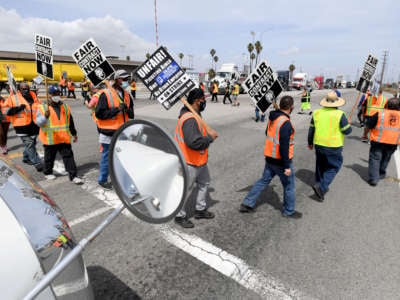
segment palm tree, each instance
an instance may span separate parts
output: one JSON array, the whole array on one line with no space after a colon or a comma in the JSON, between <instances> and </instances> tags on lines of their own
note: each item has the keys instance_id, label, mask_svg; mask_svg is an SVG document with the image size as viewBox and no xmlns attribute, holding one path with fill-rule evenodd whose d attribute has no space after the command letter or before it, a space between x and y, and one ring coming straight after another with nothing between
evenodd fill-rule
<instances>
[{"instance_id":1,"label":"palm tree","mask_svg":"<svg viewBox=\"0 0 400 300\"><path fill-rule=\"evenodd\" d=\"M147 60L148 59L150 58L150 53L146 53L145 55Z\"/></svg>"},{"instance_id":2,"label":"palm tree","mask_svg":"<svg viewBox=\"0 0 400 300\"><path fill-rule=\"evenodd\" d=\"M214 56L214 59L213 57L215 64L215 65L214 69L216 70L216 65L219 59L219 57L218 56Z\"/></svg>"},{"instance_id":3,"label":"palm tree","mask_svg":"<svg viewBox=\"0 0 400 300\"><path fill-rule=\"evenodd\" d=\"M184 58L184 54L183 53L179 53L178 56L180 60L180 64L182 67L182 59Z\"/></svg>"},{"instance_id":4,"label":"palm tree","mask_svg":"<svg viewBox=\"0 0 400 300\"><path fill-rule=\"evenodd\" d=\"M289 73L290 71L289 75L290 79L289 77L290 86L292 84L293 74L294 69L295 71L295 66L294 64L290 64L289 67Z\"/></svg>"},{"instance_id":5,"label":"palm tree","mask_svg":"<svg viewBox=\"0 0 400 300\"><path fill-rule=\"evenodd\" d=\"M211 67L213 67L214 61L214 57L216 53L216 50L215 49L211 49L210 51L211 59L212 57L211 62L212 62Z\"/></svg>"},{"instance_id":6,"label":"palm tree","mask_svg":"<svg viewBox=\"0 0 400 300\"><path fill-rule=\"evenodd\" d=\"M251 53L250 58L252 62L253 62L256 57L256 55L253 51L253 53Z\"/></svg>"},{"instance_id":7,"label":"palm tree","mask_svg":"<svg viewBox=\"0 0 400 300\"><path fill-rule=\"evenodd\" d=\"M254 49L254 45L251 43L249 43L247 47L248 53L249 51L250 63L250 74L252 71L252 62L251 55Z\"/></svg>"},{"instance_id":8,"label":"palm tree","mask_svg":"<svg viewBox=\"0 0 400 300\"><path fill-rule=\"evenodd\" d=\"M212 69L209 69L208 73L209 79L211 79L215 77L215 73L214 69L210 68Z\"/></svg>"},{"instance_id":9,"label":"palm tree","mask_svg":"<svg viewBox=\"0 0 400 300\"><path fill-rule=\"evenodd\" d=\"M255 46L256 54L256 60L255 65L256 67L258 63L258 59L261 52L263 48L260 41L256 41L254 45Z\"/></svg>"}]
</instances>

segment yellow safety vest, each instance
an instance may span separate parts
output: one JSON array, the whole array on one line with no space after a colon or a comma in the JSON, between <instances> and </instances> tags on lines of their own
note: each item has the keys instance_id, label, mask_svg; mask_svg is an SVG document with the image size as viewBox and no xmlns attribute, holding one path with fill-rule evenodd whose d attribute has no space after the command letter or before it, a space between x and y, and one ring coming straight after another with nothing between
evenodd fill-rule
<instances>
[{"instance_id":1,"label":"yellow safety vest","mask_svg":"<svg viewBox=\"0 0 400 300\"><path fill-rule=\"evenodd\" d=\"M313 117L315 129L314 138L313 144L328 147L342 147L344 144L344 135L342 131L346 130L350 125L346 125L345 128L340 128L340 121L345 112L335 108L330 108L324 107L313 112Z\"/></svg>"}]
</instances>

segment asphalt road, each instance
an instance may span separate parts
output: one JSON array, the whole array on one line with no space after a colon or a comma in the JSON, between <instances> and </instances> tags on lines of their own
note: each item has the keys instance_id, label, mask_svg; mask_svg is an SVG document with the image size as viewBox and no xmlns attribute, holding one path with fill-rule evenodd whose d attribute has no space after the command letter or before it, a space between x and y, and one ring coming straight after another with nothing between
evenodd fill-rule
<instances>
[{"instance_id":1,"label":"asphalt road","mask_svg":"<svg viewBox=\"0 0 400 300\"><path fill-rule=\"evenodd\" d=\"M265 123L254 123L254 109L246 95L241 95L239 108L221 104L222 96L219 103L208 102L204 117L212 127L218 131L219 137L210 148L209 166L212 179L209 197L211 211L215 212L216 218L209 221L195 221L195 228L184 230L171 223L164 225L152 225L143 223L127 213L115 220L83 253L97 299L287 299L294 298L311 299L398 299L400 292L400 224L399 177L394 159L390 163L387 178L372 188L366 183L369 145L360 142L361 129L354 125L352 134L346 138L344 150L344 163L323 203L317 202L311 187L314 182L315 155L307 147L307 134L310 116L296 114L300 106L299 96L295 96L296 108L291 116L296 130L295 140L296 208L303 213L303 218L299 220L281 218L282 187L277 177L259 199L256 214L238 214L240 203L252 185L261 175L264 165L263 151ZM96 130L87 110L79 100L69 100L80 139L73 147L79 171L86 181L84 187L75 186L62 176L51 182L46 182L43 175L28 166L24 166L46 189L62 209L72 226L76 238L80 239L90 232L118 202L114 194L99 189L96 185L99 154ZM136 118L153 120L172 133L175 127L180 103L167 112L155 101L148 100L147 95L140 94L136 104ZM21 142L11 130L9 144L15 161L20 162ZM350 111L357 95L353 89L342 90L347 103L343 108L346 112ZM316 109L326 91L314 91L311 95L312 108ZM228 270L234 264L234 271Z\"/></svg>"}]
</instances>

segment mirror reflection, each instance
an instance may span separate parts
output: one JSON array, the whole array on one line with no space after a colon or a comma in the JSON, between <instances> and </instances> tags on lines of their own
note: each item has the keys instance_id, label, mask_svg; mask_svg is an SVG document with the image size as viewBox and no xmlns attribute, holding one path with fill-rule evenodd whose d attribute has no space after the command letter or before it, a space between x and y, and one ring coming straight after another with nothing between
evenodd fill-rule
<instances>
[{"instance_id":1,"label":"mirror reflection","mask_svg":"<svg viewBox=\"0 0 400 300\"><path fill-rule=\"evenodd\" d=\"M158 126L147 121L134 120L124 126L116 133L111 146L112 151L110 164L113 183L118 195L128 208L138 217L143 220L154 223L160 223L172 219L183 205L186 189L186 168L181 155L176 145L170 136Z\"/></svg>"}]
</instances>

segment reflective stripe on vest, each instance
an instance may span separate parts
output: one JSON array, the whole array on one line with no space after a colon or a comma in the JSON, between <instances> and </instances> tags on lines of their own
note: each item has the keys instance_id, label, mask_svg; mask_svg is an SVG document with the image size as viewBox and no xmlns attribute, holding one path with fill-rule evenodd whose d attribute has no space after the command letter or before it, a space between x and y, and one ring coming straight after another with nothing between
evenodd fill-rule
<instances>
[{"instance_id":1,"label":"reflective stripe on vest","mask_svg":"<svg viewBox=\"0 0 400 300\"><path fill-rule=\"evenodd\" d=\"M400 143L400 111L384 109L383 111L379 113L378 118L377 125L371 131L370 136L371 140L376 142L388 144L399 145Z\"/></svg>"},{"instance_id":2,"label":"reflective stripe on vest","mask_svg":"<svg viewBox=\"0 0 400 300\"><path fill-rule=\"evenodd\" d=\"M381 95L377 98L374 96L372 96L368 97L367 103L366 116L371 116L375 114L377 112L379 112L383 110L387 100L385 96ZM375 102L374 100L375 98Z\"/></svg>"},{"instance_id":3,"label":"reflective stripe on vest","mask_svg":"<svg viewBox=\"0 0 400 300\"><path fill-rule=\"evenodd\" d=\"M39 134L39 138L44 145L52 145L64 143L70 144L71 140L70 129L69 131L70 121L70 111L68 105L64 104L60 105L60 118L58 118L57 114L52 106L48 107L45 103L38 108L44 117L45 112L47 109L50 111L50 115L45 126L41 127Z\"/></svg>"},{"instance_id":4,"label":"reflective stripe on vest","mask_svg":"<svg viewBox=\"0 0 400 300\"><path fill-rule=\"evenodd\" d=\"M286 121L291 121L287 116L281 115L273 121L269 121L267 127L267 135L264 148L264 155L276 159L281 159L280 151L279 149L280 141L279 143L280 137L280 130L282 126ZM290 137L289 146L289 159L293 159L294 149L294 136L295 130L290 122L292 129L292 133Z\"/></svg>"},{"instance_id":5,"label":"reflective stripe on vest","mask_svg":"<svg viewBox=\"0 0 400 300\"><path fill-rule=\"evenodd\" d=\"M217 84L214 84L213 87L213 93L218 93L218 88Z\"/></svg>"},{"instance_id":6,"label":"reflective stripe on vest","mask_svg":"<svg viewBox=\"0 0 400 300\"><path fill-rule=\"evenodd\" d=\"M310 102L310 94L307 90L306 92L306 95L302 97L301 102L303 102L303 103L306 102ZM304 98L304 101L303 100Z\"/></svg>"},{"instance_id":7,"label":"reflective stripe on vest","mask_svg":"<svg viewBox=\"0 0 400 300\"><path fill-rule=\"evenodd\" d=\"M233 90L232 94L237 95L239 94L239 85L235 84L234 86L234 90Z\"/></svg>"},{"instance_id":8,"label":"reflective stripe on vest","mask_svg":"<svg viewBox=\"0 0 400 300\"><path fill-rule=\"evenodd\" d=\"M184 113L179 119L176 126L174 138L181 150L185 158L186 164L197 166L201 166L206 164L208 159L208 149L202 150L195 150L190 148L185 144L183 134L183 125L186 120L193 118L196 120L198 127L200 131L203 136L208 136L205 127L200 124L191 112Z\"/></svg>"},{"instance_id":9,"label":"reflective stripe on vest","mask_svg":"<svg viewBox=\"0 0 400 300\"><path fill-rule=\"evenodd\" d=\"M128 121L128 117L127 113L124 113L120 111L117 115L112 118L103 120L104 119L97 119L97 124L100 129L109 130L117 130L124 122ZM120 103L124 103L129 107L130 103L130 98L128 94L124 91L124 102L122 102L117 92L113 89L112 90L108 89L104 89L103 91L107 98L108 107L111 109L118 107Z\"/></svg>"},{"instance_id":10,"label":"reflective stripe on vest","mask_svg":"<svg viewBox=\"0 0 400 300\"><path fill-rule=\"evenodd\" d=\"M344 128L340 129L340 121L344 112L338 109L332 108L327 108L325 107L314 111L313 116L315 129L314 138L314 144L322 146L331 147L339 147L343 146L344 142L344 135L341 130L345 130L351 125L349 125Z\"/></svg>"}]
</instances>

